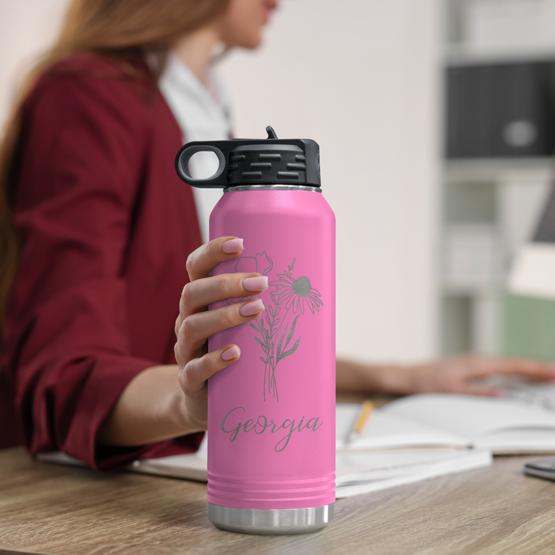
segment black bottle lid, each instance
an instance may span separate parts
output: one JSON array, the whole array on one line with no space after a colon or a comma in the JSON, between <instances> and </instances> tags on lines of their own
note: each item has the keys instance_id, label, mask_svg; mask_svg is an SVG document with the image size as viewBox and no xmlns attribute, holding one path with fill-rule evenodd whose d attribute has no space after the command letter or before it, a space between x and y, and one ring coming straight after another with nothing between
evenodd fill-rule
<instances>
[{"instance_id":1,"label":"black bottle lid","mask_svg":"<svg viewBox=\"0 0 555 555\"><path fill-rule=\"evenodd\" d=\"M239 186L277 184L320 187L319 145L311 139L278 139L272 127L268 126L266 130L269 137L265 139L234 139L222 141L198 141L186 143L176 155L176 170L180 178L190 185L203 188L225 188ZM219 159L219 166L215 173L208 178L196 179L190 175L188 166L191 158L196 152L214 152Z\"/></svg>"}]
</instances>

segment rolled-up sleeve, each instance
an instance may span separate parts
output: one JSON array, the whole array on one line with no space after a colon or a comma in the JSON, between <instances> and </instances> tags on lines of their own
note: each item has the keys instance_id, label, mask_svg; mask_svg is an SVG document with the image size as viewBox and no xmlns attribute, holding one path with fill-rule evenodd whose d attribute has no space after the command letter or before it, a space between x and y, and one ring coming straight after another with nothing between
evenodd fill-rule
<instances>
[{"instance_id":1,"label":"rolled-up sleeve","mask_svg":"<svg viewBox=\"0 0 555 555\"><path fill-rule=\"evenodd\" d=\"M44 77L24 104L21 136L13 173L15 189L13 218L20 242L19 264L9 300L5 336L5 361L15 392L15 403L23 424L26 443L32 453L59 449L95 468L108 468L135 458L142 449L113 449L96 447L98 430L128 383L142 370L162 362L135 356L130 353L127 323L125 266L127 245L131 235L134 200L139 191L144 151L148 143L148 120L135 109L138 102L124 79L69 76Z\"/></svg>"}]
</instances>

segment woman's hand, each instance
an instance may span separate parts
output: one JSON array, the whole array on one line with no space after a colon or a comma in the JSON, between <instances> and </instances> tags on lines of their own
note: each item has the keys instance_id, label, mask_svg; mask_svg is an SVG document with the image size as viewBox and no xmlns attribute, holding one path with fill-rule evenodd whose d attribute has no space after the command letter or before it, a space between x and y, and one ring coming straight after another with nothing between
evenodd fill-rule
<instances>
[{"instance_id":1,"label":"woman's hand","mask_svg":"<svg viewBox=\"0 0 555 555\"><path fill-rule=\"evenodd\" d=\"M555 378L555 365L551 363L522 359L500 358L489 358L472 355L463 355L444 359L428 364L415 365L406 369L408 392L412 393L433 392L444 392L486 396L503 396L503 388L487 382L492 378L499 378L514 377L539 382L553 382Z\"/></svg>"},{"instance_id":2,"label":"woman's hand","mask_svg":"<svg viewBox=\"0 0 555 555\"><path fill-rule=\"evenodd\" d=\"M540 382L553 382L555 378L555 365L551 363L521 359L489 358L473 355L461 355L423 364L409 365L373 365L347 359L337 359L337 387L340 392L403 394L441 392L489 396L503 396L503 389L491 383L491 378L513 377Z\"/></svg>"},{"instance_id":3,"label":"woman's hand","mask_svg":"<svg viewBox=\"0 0 555 555\"><path fill-rule=\"evenodd\" d=\"M220 237L202 245L188 256L186 267L190 281L183 289L179 306L179 314L175 323L176 344L174 350L177 363L179 384L184 394L181 410L185 428L189 430L206 430L207 414L207 392L206 381L211 376L234 363L241 355L239 345L231 344L212 352L207 352L207 339L214 334L257 318L264 309L262 299L253 297L268 287L268 277L256 272L222 274L210 277L209 273L219 263L239 256L243 249L243 239L234 237ZM243 301L208 310L209 304L235 297L253 296L252 300Z\"/></svg>"},{"instance_id":4,"label":"woman's hand","mask_svg":"<svg viewBox=\"0 0 555 555\"><path fill-rule=\"evenodd\" d=\"M221 237L202 245L188 256L186 267L191 281L183 288L179 306L179 314L175 323L176 344L174 348L178 371L176 376L176 365L152 366L141 371L129 382L119 397L110 413L100 425L96 440L100 444L124 446L136 446L184 435L205 429L207 420L206 379L239 359L241 353L238 345L229 344L215 352L207 353L207 338L213 334L244 323L257 317L265 309L262 300L253 297L268 287L268 277L256 272L223 274L210 277L209 273L218 263L238 257L243 250L243 240L235 237ZM208 310L209 304L240 296L243 301ZM252 296L252 301L243 299Z\"/></svg>"}]
</instances>

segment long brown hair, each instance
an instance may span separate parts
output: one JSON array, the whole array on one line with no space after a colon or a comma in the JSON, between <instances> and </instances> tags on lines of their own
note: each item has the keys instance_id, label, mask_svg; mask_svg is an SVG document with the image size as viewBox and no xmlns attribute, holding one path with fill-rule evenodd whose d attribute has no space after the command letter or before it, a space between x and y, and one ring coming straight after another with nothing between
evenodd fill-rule
<instances>
[{"instance_id":1,"label":"long brown hair","mask_svg":"<svg viewBox=\"0 0 555 555\"><path fill-rule=\"evenodd\" d=\"M148 53L152 56L159 71L163 68L168 50L177 39L203 26L225 11L230 0L71 0L59 36L53 45L32 69L23 81L16 101L8 120L0 146L0 345L3 334L6 304L17 267L18 255L18 241L10 212L12 201L10 178L10 170L20 130L20 115L22 102L38 77L57 61L68 55L81 51L101 53L118 59L124 63L127 56Z\"/></svg>"}]
</instances>

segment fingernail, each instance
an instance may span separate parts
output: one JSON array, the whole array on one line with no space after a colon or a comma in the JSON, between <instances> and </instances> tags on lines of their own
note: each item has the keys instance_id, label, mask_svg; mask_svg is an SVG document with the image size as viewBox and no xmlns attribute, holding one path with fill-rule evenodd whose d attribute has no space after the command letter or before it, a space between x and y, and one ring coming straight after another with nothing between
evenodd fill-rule
<instances>
[{"instance_id":1,"label":"fingernail","mask_svg":"<svg viewBox=\"0 0 555 555\"><path fill-rule=\"evenodd\" d=\"M501 389L497 389L493 391L493 396L496 397L500 398L501 397L505 397L506 395L506 394L505 390Z\"/></svg>"},{"instance_id":2,"label":"fingernail","mask_svg":"<svg viewBox=\"0 0 555 555\"><path fill-rule=\"evenodd\" d=\"M243 238L235 238L226 241L223 243L222 248L223 252L228 254L233 253L239 252L243 250Z\"/></svg>"},{"instance_id":3,"label":"fingernail","mask_svg":"<svg viewBox=\"0 0 555 555\"><path fill-rule=\"evenodd\" d=\"M268 286L268 276L263 275L261 276L256 276L243 279L243 286L245 290L250 291L260 291L266 289Z\"/></svg>"},{"instance_id":4,"label":"fingernail","mask_svg":"<svg viewBox=\"0 0 555 555\"><path fill-rule=\"evenodd\" d=\"M233 345L222 352L221 357L222 359L226 361L234 359L239 358L239 357L241 353L240 349L237 345Z\"/></svg>"},{"instance_id":5,"label":"fingernail","mask_svg":"<svg viewBox=\"0 0 555 555\"><path fill-rule=\"evenodd\" d=\"M250 316L258 313L262 311L265 307L261 298L256 300L248 303L242 306L239 311L242 316Z\"/></svg>"}]
</instances>

